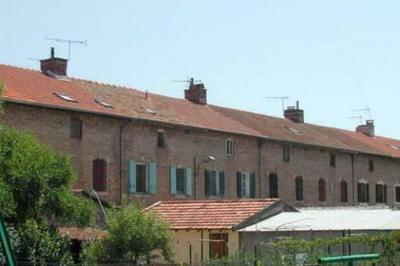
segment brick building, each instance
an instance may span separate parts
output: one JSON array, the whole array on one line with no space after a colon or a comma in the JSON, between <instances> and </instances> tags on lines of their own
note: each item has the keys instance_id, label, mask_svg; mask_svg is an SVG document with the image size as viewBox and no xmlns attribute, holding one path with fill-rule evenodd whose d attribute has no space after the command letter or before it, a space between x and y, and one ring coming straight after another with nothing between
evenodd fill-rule
<instances>
[{"instance_id":1,"label":"brick building","mask_svg":"<svg viewBox=\"0 0 400 266\"><path fill-rule=\"evenodd\" d=\"M278 197L293 206L320 206L370 204L384 204L393 205L400 201L400 141L374 135L373 120L359 126L355 132L304 123L304 112L298 106L287 108L284 119L207 104L206 90L203 84L192 84L185 92L185 99L178 99L132 89L67 77L67 60L55 57L53 52L50 58L41 61L41 72L0 64L0 78L4 84L2 99L5 104L5 113L0 119L0 123L34 134L41 141L60 151L70 154L79 178L75 188L89 189L94 188L101 197L118 202L125 193L129 199L142 202L146 205L162 200L209 199L259 197Z\"/></svg>"}]
</instances>

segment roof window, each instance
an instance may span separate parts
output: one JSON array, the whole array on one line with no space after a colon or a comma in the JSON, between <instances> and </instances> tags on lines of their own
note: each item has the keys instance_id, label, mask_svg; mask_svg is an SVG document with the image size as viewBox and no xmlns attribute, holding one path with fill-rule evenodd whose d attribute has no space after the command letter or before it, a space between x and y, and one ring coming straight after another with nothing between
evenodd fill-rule
<instances>
[{"instance_id":1,"label":"roof window","mask_svg":"<svg viewBox=\"0 0 400 266\"><path fill-rule=\"evenodd\" d=\"M400 150L400 147L393 145L388 145L389 147L396 150Z\"/></svg>"},{"instance_id":2,"label":"roof window","mask_svg":"<svg viewBox=\"0 0 400 266\"><path fill-rule=\"evenodd\" d=\"M146 108L145 111L151 114L156 114L156 111L152 110L153 109Z\"/></svg>"},{"instance_id":3,"label":"roof window","mask_svg":"<svg viewBox=\"0 0 400 266\"><path fill-rule=\"evenodd\" d=\"M64 100L70 102L77 102L77 100L70 96L64 93L58 93L56 92L53 94Z\"/></svg>"},{"instance_id":4,"label":"roof window","mask_svg":"<svg viewBox=\"0 0 400 266\"><path fill-rule=\"evenodd\" d=\"M299 135L302 133L296 129L295 129L291 127L286 126L284 127L293 133Z\"/></svg>"},{"instance_id":5,"label":"roof window","mask_svg":"<svg viewBox=\"0 0 400 266\"><path fill-rule=\"evenodd\" d=\"M96 100L95 98L95 102L107 108L111 108L113 107L112 104L109 103L101 99L97 98Z\"/></svg>"}]
</instances>

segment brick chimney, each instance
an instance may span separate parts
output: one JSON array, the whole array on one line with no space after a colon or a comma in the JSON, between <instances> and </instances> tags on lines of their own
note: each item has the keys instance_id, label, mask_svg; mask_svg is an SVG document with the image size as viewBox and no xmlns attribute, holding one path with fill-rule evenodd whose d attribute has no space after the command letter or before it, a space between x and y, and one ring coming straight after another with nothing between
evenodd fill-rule
<instances>
[{"instance_id":1,"label":"brick chimney","mask_svg":"<svg viewBox=\"0 0 400 266\"><path fill-rule=\"evenodd\" d=\"M366 124L365 125L361 125L357 126L356 131L357 132L362 133L370 137L373 137L374 135L374 131L375 127L374 124L374 120L366 120Z\"/></svg>"},{"instance_id":2,"label":"brick chimney","mask_svg":"<svg viewBox=\"0 0 400 266\"><path fill-rule=\"evenodd\" d=\"M67 76L67 62L68 60L66 59L55 57L54 47L51 47L51 53L50 58L46 59L40 60L41 68L41 72L47 75L54 75L54 74L62 76Z\"/></svg>"},{"instance_id":3,"label":"brick chimney","mask_svg":"<svg viewBox=\"0 0 400 266\"><path fill-rule=\"evenodd\" d=\"M208 104L207 103L207 91L205 88L203 83L200 83L194 84L194 79L192 78L191 77L190 82L189 89L187 89L183 92L185 92L185 99L197 104L204 105Z\"/></svg>"},{"instance_id":4,"label":"brick chimney","mask_svg":"<svg viewBox=\"0 0 400 266\"><path fill-rule=\"evenodd\" d=\"M284 117L287 119L291 120L292 122L299 123L304 123L304 110L300 109L299 106L299 101L297 101L296 104L296 106L288 106L287 108L284 112Z\"/></svg>"}]
</instances>

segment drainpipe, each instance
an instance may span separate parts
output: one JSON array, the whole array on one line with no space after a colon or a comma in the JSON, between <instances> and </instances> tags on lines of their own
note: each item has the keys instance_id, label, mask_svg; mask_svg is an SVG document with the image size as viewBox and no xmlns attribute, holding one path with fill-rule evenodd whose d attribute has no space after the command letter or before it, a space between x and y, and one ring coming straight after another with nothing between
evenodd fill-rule
<instances>
[{"instance_id":1,"label":"drainpipe","mask_svg":"<svg viewBox=\"0 0 400 266\"><path fill-rule=\"evenodd\" d=\"M123 164L124 166L123 159L123 137L124 125L122 125L120 126L119 143L119 170L120 174L119 179L119 190L120 194L119 198L119 202L120 206L122 204L123 196L123 183L124 173L124 169Z\"/></svg>"},{"instance_id":2,"label":"drainpipe","mask_svg":"<svg viewBox=\"0 0 400 266\"><path fill-rule=\"evenodd\" d=\"M261 171L261 154L262 146L265 142L266 141L262 139L258 139L257 143L258 145L258 152L257 156L258 158L257 162L258 174L258 188L259 186L258 193L258 197L261 198L262 196Z\"/></svg>"},{"instance_id":3,"label":"drainpipe","mask_svg":"<svg viewBox=\"0 0 400 266\"><path fill-rule=\"evenodd\" d=\"M354 154L351 154L351 169L352 185L352 203L354 207L355 205L355 177L354 160Z\"/></svg>"},{"instance_id":4,"label":"drainpipe","mask_svg":"<svg viewBox=\"0 0 400 266\"><path fill-rule=\"evenodd\" d=\"M204 237L203 230L201 230L201 262L203 265L204 260L203 255L204 252L203 247L204 240L203 242L204 238L203 240Z\"/></svg>"}]
</instances>

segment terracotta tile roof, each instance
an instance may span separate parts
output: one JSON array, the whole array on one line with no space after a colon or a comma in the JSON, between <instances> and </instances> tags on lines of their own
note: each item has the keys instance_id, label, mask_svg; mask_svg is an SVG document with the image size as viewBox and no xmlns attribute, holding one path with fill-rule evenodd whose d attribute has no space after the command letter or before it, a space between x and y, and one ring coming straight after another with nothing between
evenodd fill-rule
<instances>
[{"instance_id":1,"label":"terracotta tile roof","mask_svg":"<svg viewBox=\"0 0 400 266\"><path fill-rule=\"evenodd\" d=\"M169 223L172 229L178 230L201 229L209 230L230 229L275 203L279 201L278 199L243 199L241 200L203 200L181 201L164 201L156 203L153 205L148 207L143 211L153 211L163 220Z\"/></svg>"},{"instance_id":2,"label":"terracotta tile roof","mask_svg":"<svg viewBox=\"0 0 400 266\"><path fill-rule=\"evenodd\" d=\"M90 228L69 227L59 227L57 229L59 233L62 237L68 237L71 239L81 240L84 241L88 241L105 238L108 234L107 231Z\"/></svg>"},{"instance_id":3,"label":"terracotta tile roof","mask_svg":"<svg viewBox=\"0 0 400 266\"><path fill-rule=\"evenodd\" d=\"M173 124L252 136L281 141L285 141L310 145L400 158L400 140L396 140L382 137L368 137L360 133L333 128L319 126L306 123L302 124L294 123L288 120L249 112L210 105L199 105L183 99L178 99L149 93L146 100L144 92L135 89L71 78L67 81L58 80L47 76L38 71L31 70L0 64L0 79L4 81L5 89L2 98L6 101L17 102L48 107L96 113L118 117L149 120ZM68 102L55 95L55 93L63 93L77 100L77 102ZM112 108L106 107L97 103L96 98L111 104Z\"/></svg>"}]
</instances>

